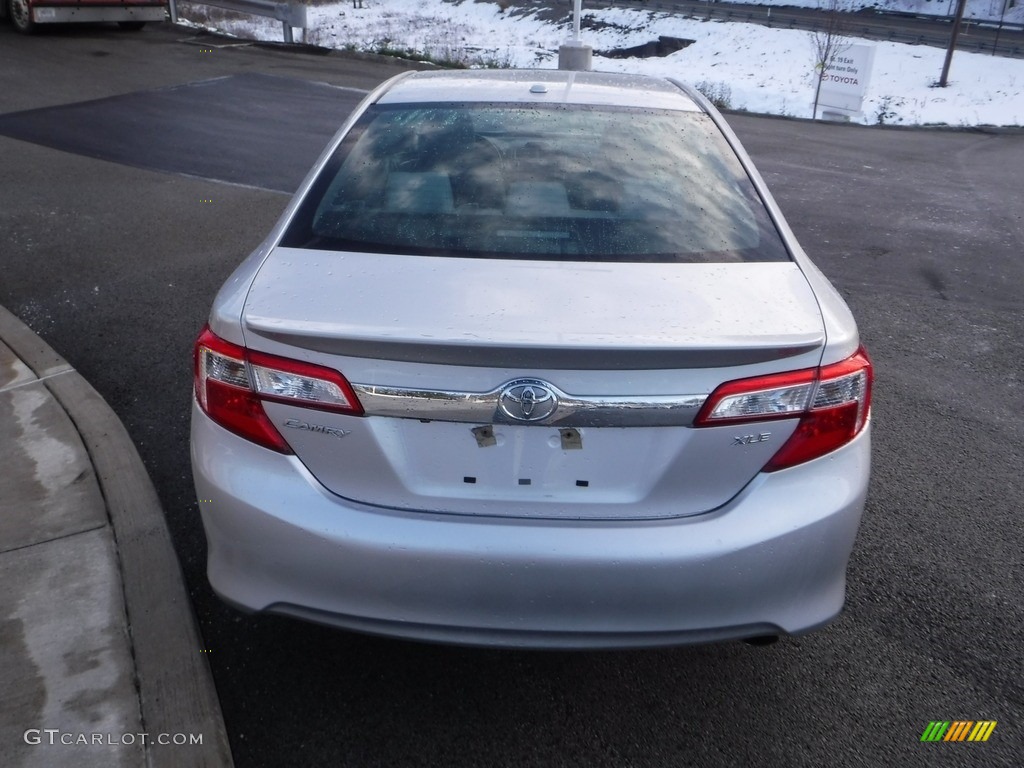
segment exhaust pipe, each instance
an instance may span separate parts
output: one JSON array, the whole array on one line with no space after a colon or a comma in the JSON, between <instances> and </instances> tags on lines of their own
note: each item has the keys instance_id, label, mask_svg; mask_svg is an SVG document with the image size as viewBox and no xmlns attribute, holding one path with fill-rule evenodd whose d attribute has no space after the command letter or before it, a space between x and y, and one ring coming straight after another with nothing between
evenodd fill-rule
<instances>
[{"instance_id":1,"label":"exhaust pipe","mask_svg":"<svg viewBox=\"0 0 1024 768\"><path fill-rule=\"evenodd\" d=\"M763 635L743 639L743 642L752 646L762 647L775 644L779 639L779 635Z\"/></svg>"}]
</instances>

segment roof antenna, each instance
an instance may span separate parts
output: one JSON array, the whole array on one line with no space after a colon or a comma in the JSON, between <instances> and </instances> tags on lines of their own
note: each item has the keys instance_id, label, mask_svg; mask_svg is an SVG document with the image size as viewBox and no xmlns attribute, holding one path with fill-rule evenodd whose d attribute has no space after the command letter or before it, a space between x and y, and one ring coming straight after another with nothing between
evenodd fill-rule
<instances>
[{"instance_id":1,"label":"roof antenna","mask_svg":"<svg viewBox=\"0 0 1024 768\"><path fill-rule=\"evenodd\" d=\"M582 0L574 0L573 17L573 38L560 46L559 51L559 60L558 69L562 70L583 71L590 71L592 67L592 47L582 43L580 36L581 14L581 6Z\"/></svg>"}]
</instances>

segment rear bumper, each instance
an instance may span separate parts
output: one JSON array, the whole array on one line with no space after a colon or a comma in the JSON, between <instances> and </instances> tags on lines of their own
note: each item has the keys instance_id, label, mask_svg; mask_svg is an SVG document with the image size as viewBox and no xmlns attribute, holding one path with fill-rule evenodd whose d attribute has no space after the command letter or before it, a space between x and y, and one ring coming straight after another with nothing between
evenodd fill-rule
<instances>
[{"instance_id":1,"label":"rear bumper","mask_svg":"<svg viewBox=\"0 0 1024 768\"><path fill-rule=\"evenodd\" d=\"M637 522L504 519L383 510L346 501L324 490L297 459L264 450L222 430L193 406L192 458L196 487L209 546L208 573L213 588L226 601L245 610L286 614L360 631L415 639L491 646L581 648L667 645L810 631L835 618L844 603L846 568L864 505L870 464L868 430L846 447L818 461L757 478L724 508L701 516Z\"/></svg>"}]
</instances>

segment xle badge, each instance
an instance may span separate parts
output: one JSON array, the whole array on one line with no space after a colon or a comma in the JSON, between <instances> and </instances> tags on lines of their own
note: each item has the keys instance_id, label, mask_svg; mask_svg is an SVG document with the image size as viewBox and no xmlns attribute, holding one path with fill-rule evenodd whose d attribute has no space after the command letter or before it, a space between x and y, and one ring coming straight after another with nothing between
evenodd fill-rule
<instances>
[{"instance_id":1,"label":"xle badge","mask_svg":"<svg viewBox=\"0 0 1024 768\"><path fill-rule=\"evenodd\" d=\"M748 445L766 442L770 439L771 433L759 433L756 434L734 437L731 445Z\"/></svg>"}]
</instances>

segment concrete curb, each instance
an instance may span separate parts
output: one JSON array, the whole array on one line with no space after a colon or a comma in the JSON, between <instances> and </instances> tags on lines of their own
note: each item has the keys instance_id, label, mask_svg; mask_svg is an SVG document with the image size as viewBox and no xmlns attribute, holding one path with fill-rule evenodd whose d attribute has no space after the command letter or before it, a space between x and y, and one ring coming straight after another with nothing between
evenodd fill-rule
<instances>
[{"instance_id":1,"label":"concrete curb","mask_svg":"<svg viewBox=\"0 0 1024 768\"><path fill-rule=\"evenodd\" d=\"M114 533L119 560L144 731L150 734L203 734L202 745L146 745L146 764L155 768L186 766L233 766L233 760L209 663L201 654L202 642L158 497L134 445L117 416L94 388L51 348L14 315L0 305L0 338L38 377L70 417L92 461Z\"/></svg>"}]
</instances>

